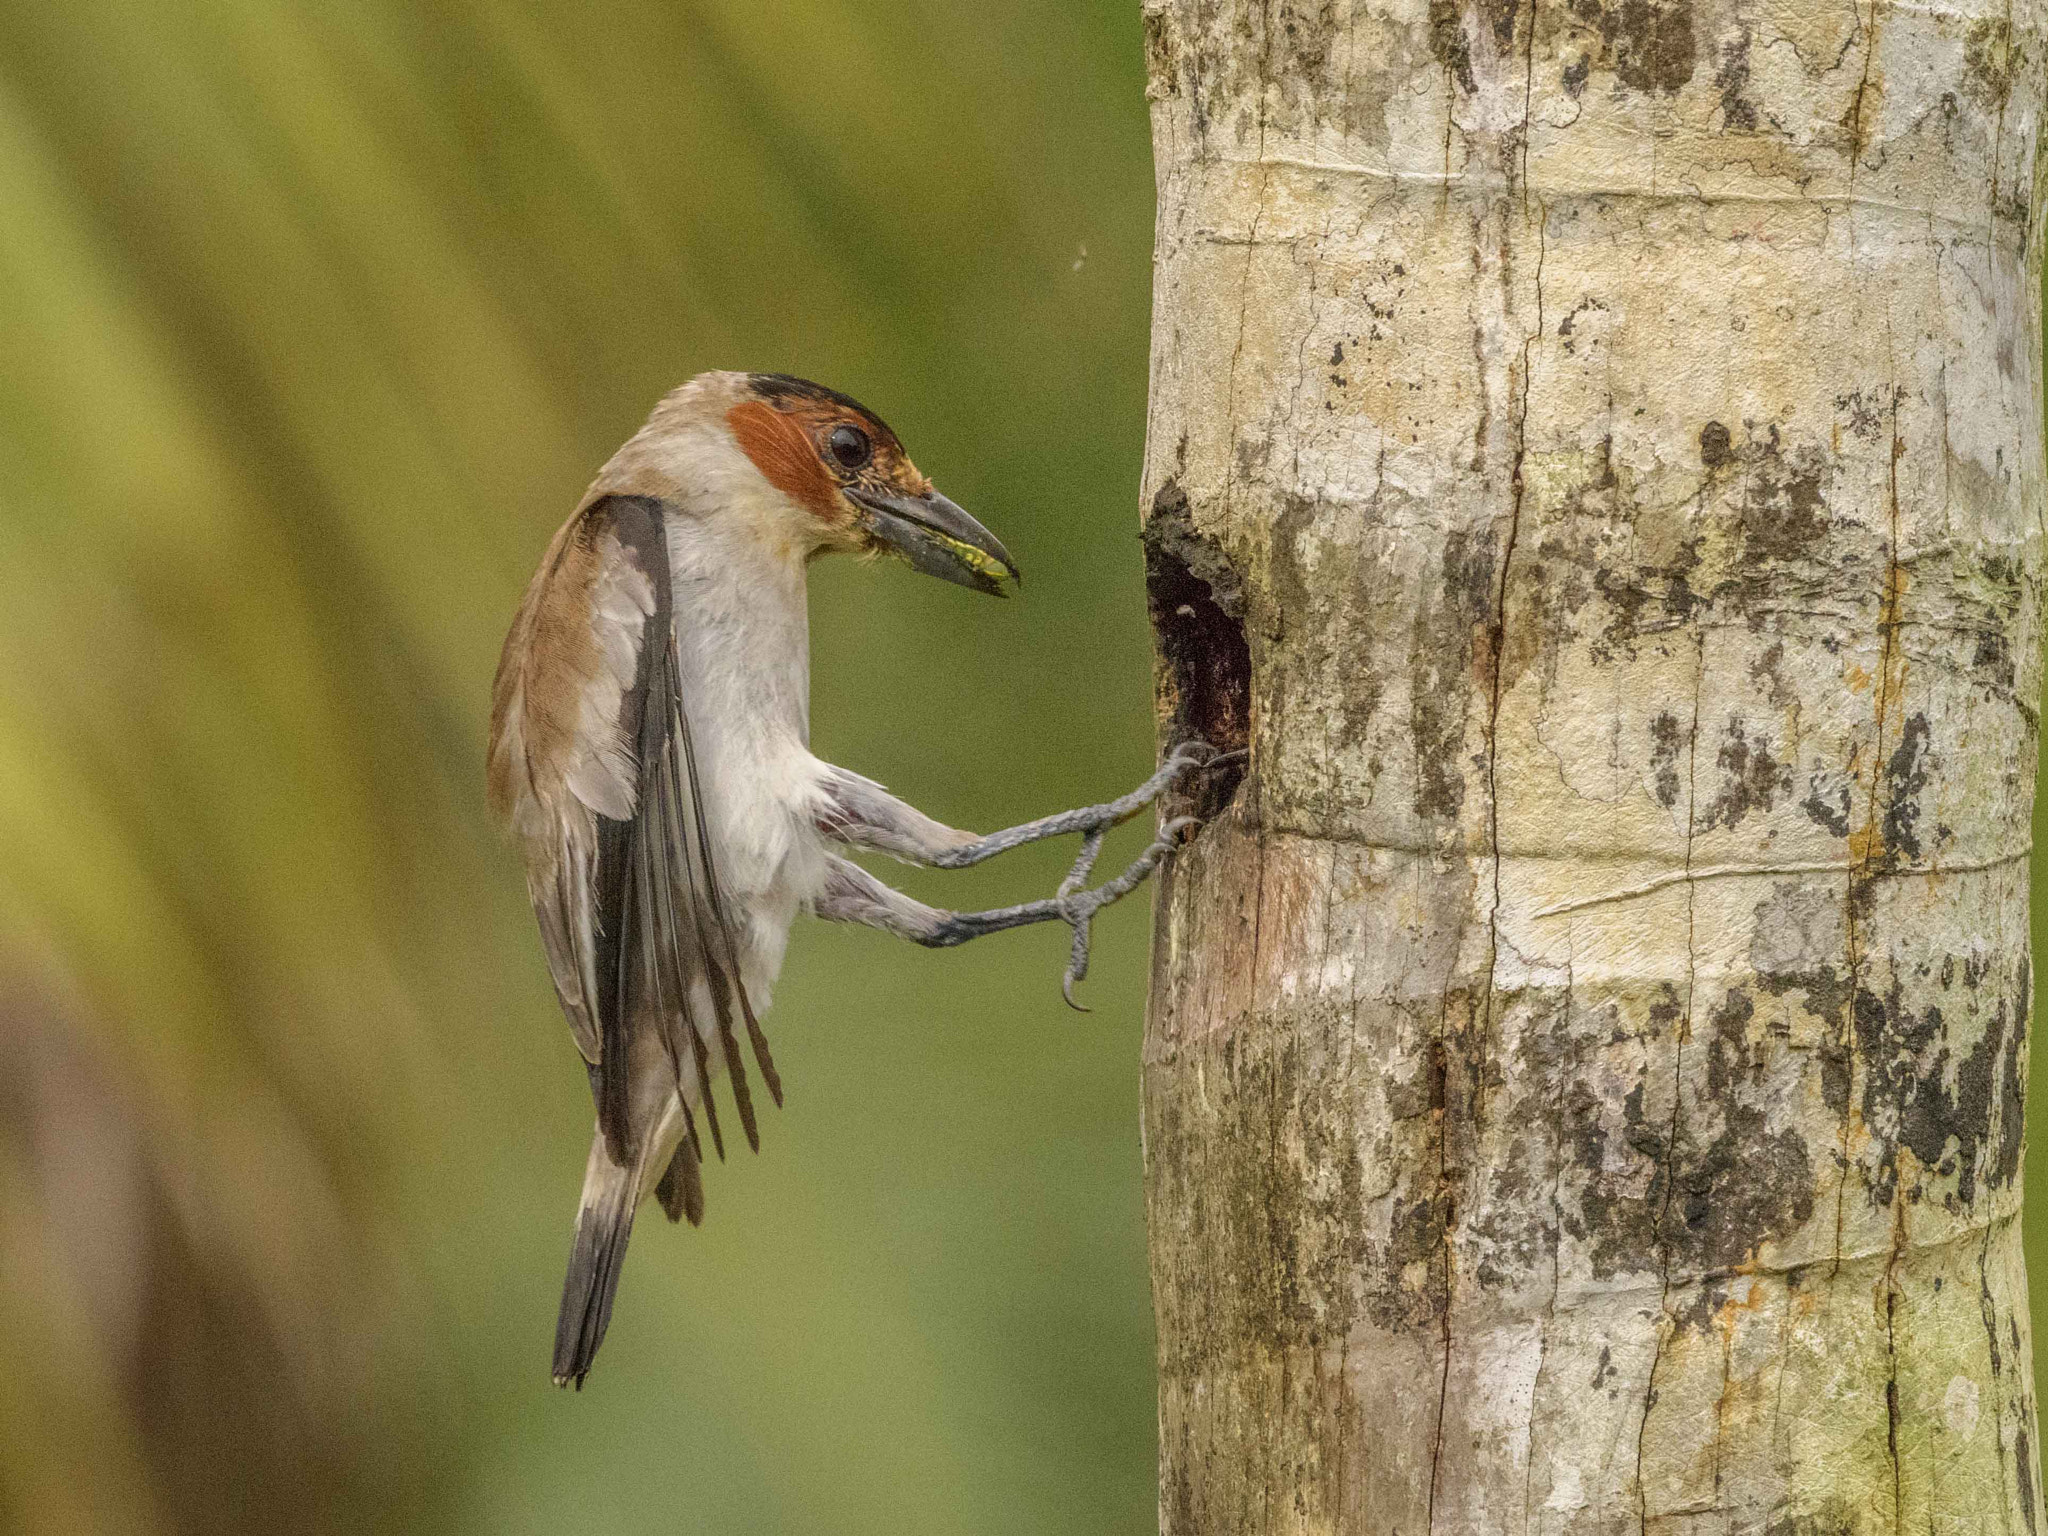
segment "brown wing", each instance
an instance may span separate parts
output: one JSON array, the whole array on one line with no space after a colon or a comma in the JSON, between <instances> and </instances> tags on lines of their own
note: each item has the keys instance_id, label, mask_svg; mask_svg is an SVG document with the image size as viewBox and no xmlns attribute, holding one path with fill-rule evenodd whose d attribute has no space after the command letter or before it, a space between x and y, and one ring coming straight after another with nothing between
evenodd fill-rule
<instances>
[{"instance_id":1,"label":"brown wing","mask_svg":"<svg viewBox=\"0 0 2048 1536\"><path fill-rule=\"evenodd\" d=\"M590 1072L600 1126L615 1161L630 1163L673 1086L704 1107L721 1155L706 1038L715 1028L749 1142L758 1146L757 1129L731 1020L736 1003L747 1024L758 1063L778 1103L780 1086L738 977L737 952L719 893L684 704L673 627L663 503L646 497L604 496L587 505L556 537L507 640L494 693L491 768L492 801L526 856L529 886L556 990ZM678 1160L697 1161L693 1121Z\"/></svg>"}]
</instances>

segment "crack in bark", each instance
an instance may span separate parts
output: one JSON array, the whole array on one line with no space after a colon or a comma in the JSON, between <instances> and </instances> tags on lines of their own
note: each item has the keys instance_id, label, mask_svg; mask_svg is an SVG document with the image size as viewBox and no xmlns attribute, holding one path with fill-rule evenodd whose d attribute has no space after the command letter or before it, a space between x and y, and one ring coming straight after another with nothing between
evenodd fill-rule
<instances>
[{"instance_id":1,"label":"crack in bark","mask_svg":"<svg viewBox=\"0 0 2048 1536\"><path fill-rule=\"evenodd\" d=\"M1338 843L1371 851L1427 860L1441 859L1442 850L1433 843L1397 841L1365 834L1343 827L1313 827L1281 815L1259 823L1263 835L1309 841ZM1724 878L1767 877L1809 873L1844 873L1859 867L1849 860L1791 861L1781 864L1696 865L1689 878L1702 883ZM2030 859L2035 850L2031 839L2020 848L1978 860L1927 862L1872 873L1872 879L1933 878L1958 873L1983 872ZM1556 916L1617 900L1624 900L1685 881L1682 861L1671 873L1613 891L1536 910L1532 916ZM1527 861L1551 860L1595 867L1616 864L1638 867L1657 862L1629 851L1606 857L1586 853L1536 849L1517 855ZM1474 862L1486 862L1488 855L1474 855Z\"/></svg>"},{"instance_id":2,"label":"crack in bark","mask_svg":"<svg viewBox=\"0 0 2048 1536\"><path fill-rule=\"evenodd\" d=\"M1542 272L1546 250L1547 209L1539 202L1537 259L1533 282L1536 312L1535 330L1524 338L1521 351L1521 387L1511 479L1510 519L1495 593L1495 615L1488 641L1491 655L1486 767L1493 899L1488 914L1489 944L1481 1035L1482 1048L1491 1031L1495 973L1498 961L1502 862L1498 784L1499 718L1502 700L1509 581L1520 528L1525 486L1524 472L1529 404L1533 386L1533 352L1544 334ZM1479 1092L1482 1104L1485 1090L1483 1064Z\"/></svg>"},{"instance_id":3,"label":"crack in bark","mask_svg":"<svg viewBox=\"0 0 2048 1536\"><path fill-rule=\"evenodd\" d=\"M1884 1321L1886 1342L1887 1368L1885 1399L1887 1418L1887 1448L1892 1467L1894 1532L1903 1530L1902 1469L1898 1439L1900 1420L1898 1358L1896 1344L1895 1307L1899 1292L1896 1271L1907 1242L1904 1203L1904 1191L1902 1186L1894 1195L1893 1240L1884 1275L1885 1295Z\"/></svg>"},{"instance_id":4,"label":"crack in bark","mask_svg":"<svg viewBox=\"0 0 2048 1536\"><path fill-rule=\"evenodd\" d=\"M1440 1014L1434 1064L1438 1113L1439 1192L1445 1203L1443 1216L1445 1276L1441 1325L1442 1365L1431 1449L1431 1467L1425 1523L1425 1536L1434 1536L1437 1492L1441 1476L1444 1431L1452 1353L1452 1304L1455 1292L1454 1249L1453 1239L1456 1223L1456 1204L1450 1176L1448 1153L1450 1102L1447 1046L1448 1024L1448 997Z\"/></svg>"},{"instance_id":5,"label":"crack in bark","mask_svg":"<svg viewBox=\"0 0 2048 1536\"><path fill-rule=\"evenodd\" d=\"M1575 184L1480 171L1422 172L1278 153L1247 156L1216 155L1207 157L1205 164L1298 170L1319 178L1344 177L1404 186L1435 188L1442 203L1453 189L1484 193L1511 193L1527 185L1531 194L1555 205L1580 200L1610 204L1622 201L1641 201L1704 209L1731 205L1778 206L1817 209L1831 215L1861 209L1900 214L1918 222L1942 226L1977 241L1984 233L1976 218L1917 203L1906 203L1847 192L1812 191L1792 195L1697 187L1667 188L1619 183L1590 192ZM1215 244L1243 244L1243 238L1212 230L1201 232ZM2002 242L2008 254L2023 254L2025 239L2009 236Z\"/></svg>"},{"instance_id":6,"label":"crack in bark","mask_svg":"<svg viewBox=\"0 0 2048 1536\"><path fill-rule=\"evenodd\" d=\"M1853 193L1858 166L1864 146L1862 125L1863 105L1868 88L1877 45L1877 0L1870 0L1867 41L1861 77L1852 98L1847 125L1850 135L1849 190Z\"/></svg>"},{"instance_id":7,"label":"crack in bark","mask_svg":"<svg viewBox=\"0 0 2048 1536\"><path fill-rule=\"evenodd\" d=\"M1996 1302L1991 1289L1988 1273L1988 1254L1993 1235L1999 1223L1986 1223L1978 1258L1979 1310L1986 1334L1987 1356L1996 1407L2002 1418L2005 1398L2002 1364L2002 1352L1996 1333ZM2002 1521L2005 1530L2015 1529L2011 1506L2011 1473L2003 1434L1993 1434L1999 1460ZM2028 1469L2022 1468L2019 1475L2025 1478Z\"/></svg>"},{"instance_id":8,"label":"crack in bark","mask_svg":"<svg viewBox=\"0 0 2048 1536\"><path fill-rule=\"evenodd\" d=\"M1722 879L1776 877L1794 874L1830 873L1839 874L1857 872L1859 866L1850 860L1792 862L1778 865L1716 865L1654 877L1631 885L1537 909L1530 916L1537 918L1553 917L1639 897L1685 882L1696 884ZM1896 878L1907 875L1937 876L1986 871L2030 859L2034 850L2031 840L2025 848L1989 858L1932 864L1926 867L1871 873L1870 878Z\"/></svg>"},{"instance_id":9,"label":"crack in bark","mask_svg":"<svg viewBox=\"0 0 2048 1536\"><path fill-rule=\"evenodd\" d=\"M1674 1047L1673 1101L1662 1168L1663 1195L1655 1228L1661 1275L1658 1335L1645 1385L1643 1411L1638 1427L1635 1464L1639 1525L1643 1536L1648 1534L1648 1495L1643 1473L1648 1422L1656 1400L1656 1374L1676 1324L1670 1313L1671 1246L1666 1234L1676 1176L1676 1152L1682 1111L1684 1049L1691 1027L1695 981L1694 887L1688 878L1686 926L1687 996ZM1692 715L1688 741L1688 770L1686 860L1689 871L1696 828L1697 806L1696 767L1700 701L1704 678L1705 633L1698 637Z\"/></svg>"},{"instance_id":10,"label":"crack in bark","mask_svg":"<svg viewBox=\"0 0 2048 1536\"><path fill-rule=\"evenodd\" d=\"M1521 359L1521 387L1511 479L1510 517L1495 595L1495 614L1490 633L1490 669L1486 767L1493 898L1488 916L1488 949L1474 1088L1474 1120L1483 1117L1487 1089L1485 1052L1492 1031L1495 978L1499 955L1498 916L1502 898L1498 774L1498 733L1507 615L1508 580L1519 533L1525 485L1523 467L1526 446L1533 352L1544 334L1542 271L1547 241L1544 211L1539 202L1537 263L1534 276L1535 330L1524 338ZM1425 1530L1434 1533L1437 1496L1442 1473L1444 1424L1453 1351L1452 1313L1456 1294L1455 1247L1456 1205L1448 1161L1450 1107L1446 1042L1439 1045L1440 1096L1444 1107L1440 1146L1439 1185L1445 1202L1444 1231L1446 1274L1442 1343L1443 1364L1431 1458L1431 1470ZM1525 91L1522 137L1525 156L1530 97ZM1536 4L1531 0L1528 34L1533 49ZM1523 199L1523 219L1527 221L1526 190Z\"/></svg>"},{"instance_id":11,"label":"crack in bark","mask_svg":"<svg viewBox=\"0 0 2048 1536\"><path fill-rule=\"evenodd\" d=\"M1874 696L1873 748L1865 825L1860 838L1851 835L1845 904L1845 943L1851 1015L1843 1021L1843 1031L1850 1081L1848 1099L1844 1108L1838 1155L1841 1167L1836 1203L1833 1265L1829 1277L1839 1272L1845 1205L1852 1163L1850 1145L1856 1116L1855 1097L1858 1044L1853 1014L1864 958L1860 948L1859 893L1885 872L1877 863L1882 856L1879 799L1883 779L1885 728L1895 692L1904 690L1903 663L1898 657L1899 610L1905 579L1900 553L1897 464L1905 449L1898 430L1900 393L1894 380L1891 390L1891 441L1888 468L1888 526L1885 576L1878 617L1880 656Z\"/></svg>"},{"instance_id":12,"label":"crack in bark","mask_svg":"<svg viewBox=\"0 0 2048 1536\"><path fill-rule=\"evenodd\" d=\"M1552 1175L1550 1193L1552 1287L1539 1340L1538 1363L1530 1394L1529 1438L1524 1469L1524 1532L1531 1527L1531 1506L1536 1450L1536 1426L1544 1372L1549 1362L1549 1341L1561 1292L1561 1254L1564 1226L1561 1193L1564 1163L1565 1084L1570 1076L1561 1065L1555 1071L1555 1087L1552 1099ZM1559 1015L1566 1039L1572 1039L1570 1026L1575 982L1575 951L1573 934L1567 927L1564 992ZM1578 1055L1574 1044L1574 1067Z\"/></svg>"}]
</instances>

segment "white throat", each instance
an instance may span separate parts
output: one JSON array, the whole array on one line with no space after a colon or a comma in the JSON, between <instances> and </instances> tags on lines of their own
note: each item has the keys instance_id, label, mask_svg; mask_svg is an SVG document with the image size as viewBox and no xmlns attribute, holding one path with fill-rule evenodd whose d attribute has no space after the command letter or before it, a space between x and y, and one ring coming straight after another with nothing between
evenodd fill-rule
<instances>
[{"instance_id":1,"label":"white throat","mask_svg":"<svg viewBox=\"0 0 2048 1536\"><path fill-rule=\"evenodd\" d=\"M687 703L699 742L740 731L785 732L800 746L807 744L809 662L806 578L802 553L770 546L728 517L701 519L682 508L668 519L674 615Z\"/></svg>"},{"instance_id":2,"label":"white throat","mask_svg":"<svg viewBox=\"0 0 2048 1536\"><path fill-rule=\"evenodd\" d=\"M683 699L719 857L721 882L745 905L752 899L788 889L803 898L823 872L789 867L812 852L817 763L808 750L809 659L805 551L775 534L778 508L734 506L730 481L716 512L682 502L667 517L673 603ZM757 495L781 498L763 482ZM793 910L778 919L784 930Z\"/></svg>"}]
</instances>

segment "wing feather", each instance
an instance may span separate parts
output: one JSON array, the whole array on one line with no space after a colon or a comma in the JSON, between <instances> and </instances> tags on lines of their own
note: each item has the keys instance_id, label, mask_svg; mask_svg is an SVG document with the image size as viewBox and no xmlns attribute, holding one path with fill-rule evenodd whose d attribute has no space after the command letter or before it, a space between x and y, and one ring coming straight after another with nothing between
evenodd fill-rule
<instances>
[{"instance_id":1,"label":"wing feather","mask_svg":"<svg viewBox=\"0 0 2048 1536\"><path fill-rule=\"evenodd\" d=\"M782 1089L740 976L739 949L717 876L675 642L663 503L646 497L602 496L588 505L557 535L507 641L493 700L492 799L521 846L551 977L580 1051L589 1064L599 1124L614 1161L631 1162L674 1089L683 1103L683 1141L663 1183L669 1212L701 1215L700 1152L692 1106L701 1104L717 1155L724 1153L712 1088L714 1030L748 1142L758 1148L758 1127L733 1025L736 1004L765 1084L778 1105Z\"/></svg>"}]
</instances>

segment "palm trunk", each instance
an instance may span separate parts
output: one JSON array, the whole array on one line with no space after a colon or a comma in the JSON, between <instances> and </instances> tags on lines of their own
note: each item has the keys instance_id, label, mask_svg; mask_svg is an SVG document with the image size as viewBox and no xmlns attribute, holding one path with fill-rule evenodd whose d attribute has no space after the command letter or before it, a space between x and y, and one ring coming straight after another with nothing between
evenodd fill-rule
<instances>
[{"instance_id":1,"label":"palm trunk","mask_svg":"<svg viewBox=\"0 0 2048 1536\"><path fill-rule=\"evenodd\" d=\"M1163 889L1145 1055L1147 1182L1159 1334L1162 1528L1169 1532L2035 1532L2041 1510L2019 1210L2029 1005L2028 860L2038 721L2043 499L2035 154L2048 4L1724 0L1146 0L1159 201L1146 527L1168 728L1252 745L1251 772Z\"/></svg>"}]
</instances>

